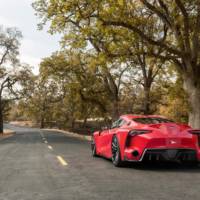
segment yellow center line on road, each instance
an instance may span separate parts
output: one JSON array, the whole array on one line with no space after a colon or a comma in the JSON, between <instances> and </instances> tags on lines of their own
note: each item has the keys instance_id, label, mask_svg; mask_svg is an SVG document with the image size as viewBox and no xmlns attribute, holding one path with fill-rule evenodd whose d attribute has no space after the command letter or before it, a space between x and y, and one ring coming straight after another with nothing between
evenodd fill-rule
<instances>
[{"instance_id":1,"label":"yellow center line on road","mask_svg":"<svg viewBox=\"0 0 200 200\"><path fill-rule=\"evenodd\" d=\"M51 150L53 150L52 146L48 145L48 148Z\"/></svg>"},{"instance_id":2,"label":"yellow center line on road","mask_svg":"<svg viewBox=\"0 0 200 200\"><path fill-rule=\"evenodd\" d=\"M62 164L60 165L67 166L68 164L61 156L57 156L58 161Z\"/></svg>"}]
</instances>

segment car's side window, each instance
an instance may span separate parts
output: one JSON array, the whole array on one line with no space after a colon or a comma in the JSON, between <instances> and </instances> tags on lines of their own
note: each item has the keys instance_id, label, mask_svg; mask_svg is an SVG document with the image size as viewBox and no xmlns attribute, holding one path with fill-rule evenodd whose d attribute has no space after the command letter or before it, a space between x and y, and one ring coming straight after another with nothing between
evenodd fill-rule
<instances>
[{"instance_id":1,"label":"car's side window","mask_svg":"<svg viewBox=\"0 0 200 200\"><path fill-rule=\"evenodd\" d=\"M120 127L128 122L126 122L126 121L122 119L119 123L118 126L119 127Z\"/></svg>"},{"instance_id":2,"label":"car's side window","mask_svg":"<svg viewBox=\"0 0 200 200\"><path fill-rule=\"evenodd\" d=\"M111 127L112 129L115 128L121 127L122 125L126 123L126 121L122 119L119 119L113 123Z\"/></svg>"},{"instance_id":3,"label":"car's side window","mask_svg":"<svg viewBox=\"0 0 200 200\"><path fill-rule=\"evenodd\" d=\"M113 122L112 126L111 127L112 129L118 127L119 122L120 123L122 119L118 119L117 121Z\"/></svg>"}]
</instances>

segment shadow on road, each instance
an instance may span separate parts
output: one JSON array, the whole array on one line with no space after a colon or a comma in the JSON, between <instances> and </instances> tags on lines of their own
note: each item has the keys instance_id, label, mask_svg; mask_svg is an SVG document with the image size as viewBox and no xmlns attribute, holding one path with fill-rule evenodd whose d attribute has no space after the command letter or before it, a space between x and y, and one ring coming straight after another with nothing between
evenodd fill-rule
<instances>
[{"instance_id":1,"label":"shadow on road","mask_svg":"<svg viewBox=\"0 0 200 200\"><path fill-rule=\"evenodd\" d=\"M124 163L123 167L117 168L120 169L131 169L136 170L147 171L172 172L179 172L184 173L182 172L200 173L200 163L195 165L194 163L194 165L190 163L191 164L184 164L173 162L142 162L138 163L134 162L128 162ZM109 162L112 166L112 163L110 159L105 158L101 157L98 157L94 159L102 159L102 161Z\"/></svg>"},{"instance_id":2,"label":"shadow on road","mask_svg":"<svg viewBox=\"0 0 200 200\"><path fill-rule=\"evenodd\" d=\"M196 173L200 173L200 167L199 165L185 164L176 163L164 162L155 162L150 163L146 162L148 163L126 163L124 167L125 168L133 169L137 170L154 171L160 171L167 172L165 171L176 172L181 172L181 173L185 172Z\"/></svg>"}]
</instances>

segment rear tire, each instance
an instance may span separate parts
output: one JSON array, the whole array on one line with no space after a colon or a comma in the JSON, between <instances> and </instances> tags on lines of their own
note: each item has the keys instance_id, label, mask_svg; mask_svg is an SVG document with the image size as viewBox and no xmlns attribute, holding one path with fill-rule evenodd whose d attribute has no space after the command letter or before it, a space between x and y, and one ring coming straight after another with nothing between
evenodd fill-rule
<instances>
[{"instance_id":1,"label":"rear tire","mask_svg":"<svg viewBox=\"0 0 200 200\"><path fill-rule=\"evenodd\" d=\"M112 147L111 145L112 152L112 161L114 165L114 166L118 167L122 167L124 163L123 162L121 159L121 153L119 144L118 140L116 136L114 136L112 140Z\"/></svg>"},{"instance_id":2,"label":"rear tire","mask_svg":"<svg viewBox=\"0 0 200 200\"><path fill-rule=\"evenodd\" d=\"M96 145L93 137L92 139L91 145L92 155L93 157L97 157L98 156L96 152Z\"/></svg>"}]
</instances>

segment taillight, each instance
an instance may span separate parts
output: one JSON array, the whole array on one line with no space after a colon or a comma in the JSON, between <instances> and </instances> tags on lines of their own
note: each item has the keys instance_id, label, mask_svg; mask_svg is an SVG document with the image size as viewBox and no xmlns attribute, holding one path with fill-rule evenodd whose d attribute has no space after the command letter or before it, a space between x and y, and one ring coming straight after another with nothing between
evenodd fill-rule
<instances>
[{"instance_id":1,"label":"taillight","mask_svg":"<svg viewBox=\"0 0 200 200\"><path fill-rule=\"evenodd\" d=\"M196 135L197 135L198 139L198 144L200 147L200 130L189 130L189 133Z\"/></svg>"},{"instance_id":2,"label":"taillight","mask_svg":"<svg viewBox=\"0 0 200 200\"><path fill-rule=\"evenodd\" d=\"M153 132L150 130L145 130L139 129L135 129L130 131L129 131L126 141L126 147L130 146L131 140L133 139L130 139L134 136L145 134Z\"/></svg>"},{"instance_id":3,"label":"taillight","mask_svg":"<svg viewBox=\"0 0 200 200\"><path fill-rule=\"evenodd\" d=\"M200 130L189 130L189 133L193 134L198 135L200 136Z\"/></svg>"},{"instance_id":4,"label":"taillight","mask_svg":"<svg viewBox=\"0 0 200 200\"><path fill-rule=\"evenodd\" d=\"M129 133L129 136L133 136L138 135L150 133L153 131L151 130L144 130L140 129L137 129L129 131L128 135Z\"/></svg>"}]
</instances>

